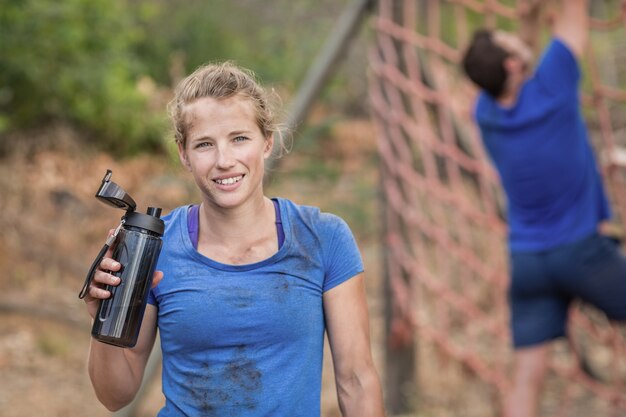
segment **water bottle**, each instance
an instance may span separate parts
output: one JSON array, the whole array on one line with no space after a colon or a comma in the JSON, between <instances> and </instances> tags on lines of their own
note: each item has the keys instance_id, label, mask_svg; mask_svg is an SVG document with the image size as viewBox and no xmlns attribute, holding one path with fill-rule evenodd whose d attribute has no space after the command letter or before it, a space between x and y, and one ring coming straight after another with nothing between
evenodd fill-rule
<instances>
[{"instance_id":1,"label":"water bottle","mask_svg":"<svg viewBox=\"0 0 626 417\"><path fill-rule=\"evenodd\" d=\"M111 273L120 278L120 284L116 286L106 286L106 290L110 291L111 296L101 301L93 323L91 334L94 339L104 343L126 348L135 346L139 333L153 276L161 249L164 223L160 218L161 208L149 207L145 214L136 212L136 203L124 190L110 180L112 172L108 169L101 186L95 196L103 202L126 211L114 233L110 236L91 266L78 298L84 298L97 268L109 247L113 246L112 258L121 264L121 270Z\"/></svg>"}]
</instances>

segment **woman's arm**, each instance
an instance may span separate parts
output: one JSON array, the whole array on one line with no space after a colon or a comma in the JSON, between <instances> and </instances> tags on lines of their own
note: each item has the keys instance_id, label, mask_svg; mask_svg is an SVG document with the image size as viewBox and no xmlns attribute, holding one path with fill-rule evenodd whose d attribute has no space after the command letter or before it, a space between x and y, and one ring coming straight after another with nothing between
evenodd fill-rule
<instances>
[{"instance_id":1,"label":"woman's arm","mask_svg":"<svg viewBox=\"0 0 626 417\"><path fill-rule=\"evenodd\" d=\"M97 397L103 405L112 411L118 410L132 401L140 387L146 365L156 337L157 307L148 304L144 315L138 340L134 348L122 348L91 340L88 362L89 375ZM96 273L87 295L84 299L88 312L92 318L95 317L99 303L110 296L110 292L103 289L103 285L119 285L119 279L106 271L116 271L120 269L120 264L110 258L111 252L110 249ZM153 277L153 286L159 282L163 274L157 271Z\"/></svg>"},{"instance_id":2,"label":"woman's arm","mask_svg":"<svg viewBox=\"0 0 626 417\"><path fill-rule=\"evenodd\" d=\"M325 293L323 299L324 309L330 346L332 353L339 405L344 417L381 417L385 415L380 381L373 362L371 351L369 329L369 322L363 276L359 274Z\"/></svg>"},{"instance_id":3,"label":"woman's arm","mask_svg":"<svg viewBox=\"0 0 626 417\"><path fill-rule=\"evenodd\" d=\"M137 344L132 348L123 348L110 345L92 339L90 347L88 362L88 369L90 378L97 397L104 406L111 411L115 411L127 405L133 400L141 385L147 361L151 352L156 336L156 323L157 307L148 304L145 312Z\"/></svg>"}]
</instances>

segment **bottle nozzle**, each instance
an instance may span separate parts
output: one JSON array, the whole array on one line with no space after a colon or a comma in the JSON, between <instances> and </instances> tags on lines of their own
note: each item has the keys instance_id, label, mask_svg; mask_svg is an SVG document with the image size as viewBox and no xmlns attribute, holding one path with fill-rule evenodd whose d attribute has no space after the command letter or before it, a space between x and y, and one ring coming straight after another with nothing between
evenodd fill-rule
<instances>
[{"instance_id":1,"label":"bottle nozzle","mask_svg":"<svg viewBox=\"0 0 626 417\"><path fill-rule=\"evenodd\" d=\"M111 181L112 174L112 170L108 170L103 178L102 183L95 196L97 198L106 204L110 205L117 208L121 208L129 212L133 212L136 207L135 201L117 184Z\"/></svg>"},{"instance_id":2,"label":"bottle nozzle","mask_svg":"<svg viewBox=\"0 0 626 417\"><path fill-rule=\"evenodd\" d=\"M155 207L148 207L147 212L148 215L160 218L160 217L162 210L161 208Z\"/></svg>"}]
</instances>

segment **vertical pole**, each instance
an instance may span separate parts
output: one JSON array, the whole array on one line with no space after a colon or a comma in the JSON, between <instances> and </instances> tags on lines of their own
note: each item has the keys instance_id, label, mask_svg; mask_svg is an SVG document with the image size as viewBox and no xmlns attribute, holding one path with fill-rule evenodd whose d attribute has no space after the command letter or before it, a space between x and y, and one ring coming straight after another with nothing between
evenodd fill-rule
<instances>
[{"instance_id":1,"label":"vertical pole","mask_svg":"<svg viewBox=\"0 0 626 417\"><path fill-rule=\"evenodd\" d=\"M385 244L390 229L389 220L389 208L381 185L382 228L383 238L382 253L384 281L384 297L385 303L384 310L385 336L385 368L384 379L385 407L390 416L411 414L416 411L416 402L418 391L416 372L416 344L413 338L407 343L399 344L392 344L394 313L394 299L391 287L391 281L389 251ZM381 174L384 175L384 168L381 167Z\"/></svg>"},{"instance_id":2,"label":"vertical pole","mask_svg":"<svg viewBox=\"0 0 626 417\"><path fill-rule=\"evenodd\" d=\"M285 123L285 131L289 133L295 131L299 125L305 120L311 106L319 95L322 89L336 69L339 62L347 56L346 52L352 39L360 28L365 18L373 7L375 0L354 0L348 4L339 17L328 38L309 69L298 89L295 97L289 107L289 111ZM271 159L265 162L269 175L276 164L276 160Z\"/></svg>"},{"instance_id":3,"label":"vertical pole","mask_svg":"<svg viewBox=\"0 0 626 417\"><path fill-rule=\"evenodd\" d=\"M386 332L385 369L385 395L386 407L391 416L395 415L410 414L415 411L417 394L416 361L417 347L413 337L408 343L400 345L390 344L394 315L394 299L391 289L390 262L387 245L383 244L382 253L385 287L385 320ZM383 234L383 242L386 242L390 229L390 209L381 183L381 198ZM393 18L398 25L403 26L404 10L404 0L392 0ZM405 66L402 49L404 45L399 41L395 41L396 55L399 59L399 66ZM383 164L381 164L381 178L385 177L386 173ZM403 279L411 279L403 272ZM403 67L398 69L403 72Z\"/></svg>"}]
</instances>

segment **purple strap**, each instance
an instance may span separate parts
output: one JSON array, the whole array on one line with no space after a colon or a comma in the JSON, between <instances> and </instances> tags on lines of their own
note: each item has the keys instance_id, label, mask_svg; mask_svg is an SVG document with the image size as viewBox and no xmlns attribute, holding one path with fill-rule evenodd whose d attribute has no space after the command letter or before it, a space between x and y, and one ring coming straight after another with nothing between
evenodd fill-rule
<instances>
[{"instance_id":1,"label":"purple strap","mask_svg":"<svg viewBox=\"0 0 626 417\"><path fill-rule=\"evenodd\" d=\"M199 205L192 205L188 213L188 221L187 223L189 236L195 249L197 250L198 241L199 225Z\"/></svg>"},{"instance_id":2,"label":"purple strap","mask_svg":"<svg viewBox=\"0 0 626 417\"><path fill-rule=\"evenodd\" d=\"M276 221L275 220L278 238L278 245L279 249L281 248L284 242L285 238L285 236L281 218L281 216L278 203L276 200L272 200L273 204L274 204Z\"/></svg>"},{"instance_id":3,"label":"purple strap","mask_svg":"<svg viewBox=\"0 0 626 417\"><path fill-rule=\"evenodd\" d=\"M199 205L192 205L190 209L189 208L187 227L188 225L188 232L193 245L197 251L198 240L199 226ZM276 200L272 200L275 209L276 221L276 226L278 238L278 244L280 250L285 240L285 236L283 227L278 203Z\"/></svg>"}]
</instances>

